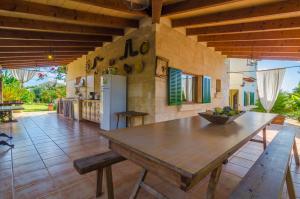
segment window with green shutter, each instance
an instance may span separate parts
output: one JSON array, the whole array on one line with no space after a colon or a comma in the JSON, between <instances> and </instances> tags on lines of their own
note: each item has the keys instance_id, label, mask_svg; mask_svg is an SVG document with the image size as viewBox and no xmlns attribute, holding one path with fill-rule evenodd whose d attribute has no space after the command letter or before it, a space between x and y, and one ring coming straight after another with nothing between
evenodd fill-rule
<instances>
[{"instance_id":1,"label":"window with green shutter","mask_svg":"<svg viewBox=\"0 0 300 199\"><path fill-rule=\"evenodd\" d=\"M248 106L249 105L248 102L248 96L246 91L244 91L244 106Z\"/></svg>"},{"instance_id":2,"label":"window with green shutter","mask_svg":"<svg viewBox=\"0 0 300 199\"><path fill-rule=\"evenodd\" d=\"M168 67L168 105L181 105L182 103L182 79L181 74L182 76L182 71L178 69Z\"/></svg>"},{"instance_id":3,"label":"window with green shutter","mask_svg":"<svg viewBox=\"0 0 300 199\"><path fill-rule=\"evenodd\" d=\"M202 91L202 100L203 98L202 102L205 103L211 103L211 77L207 76L203 76Z\"/></svg>"},{"instance_id":4,"label":"window with green shutter","mask_svg":"<svg viewBox=\"0 0 300 199\"><path fill-rule=\"evenodd\" d=\"M255 105L255 93L254 92L250 92L250 105Z\"/></svg>"}]
</instances>

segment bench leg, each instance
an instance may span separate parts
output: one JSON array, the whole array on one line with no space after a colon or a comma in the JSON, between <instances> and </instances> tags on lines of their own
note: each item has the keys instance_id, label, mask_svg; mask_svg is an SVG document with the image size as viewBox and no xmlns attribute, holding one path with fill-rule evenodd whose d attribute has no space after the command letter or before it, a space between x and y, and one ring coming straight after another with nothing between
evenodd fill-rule
<instances>
[{"instance_id":1,"label":"bench leg","mask_svg":"<svg viewBox=\"0 0 300 199\"><path fill-rule=\"evenodd\" d=\"M266 134L266 127L264 127L263 130L263 149L265 150L267 145Z\"/></svg>"},{"instance_id":2,"label":"bench leg","mask_svg":"<svg viewBox=\"0 0 300 199\"><path fill-rule=\"evenodd\" d=\"M299 157L297 147L296 140L294 140L293 149L294 156L297 167L298 166L300 165Z\"/></svg>"},{"instance_id":3,"label":"bench leg","mask_svg":"<svg viewBox=\"0 0 300 199\"><path fill-rule=\"evenodd\" d=\"M222 169L222 163L221 165L212 171L210 179L208 186L207 195L207 199L213 199L215 196L215 191L217 184L219 180Z\"/></svg>"},{"instance_id":4,"label":"bench leg","mask_svg":"<svg viewBox=\"0 0 300 199\"><path fill-rule=\"evenodd\" d=\"M287 190L288 190L289 199L296 199L295 191L294 186L292 180L292 178L290 170L290 166L288 166L286 177Z\"/></svg>"},{"instance_id":5,"label":"bench leg","mask_svg":"<svg viewBox=\"0 0 300 199\"><path fill-rule=\"evenodd\" d=\"M7 135L8 134L2 133L0 133L0 137L5 137L9 139L12 139L12 137Z\"/></svg>"},{"instance_id":6,"label":"bench leg","mask_svg":"<svg viewBox=\"0 0 300 199\"><path fill-rule=\"evenodd\" d=\"M15 148L13 147L15 146L10 144L5 141L0 141L0 145L9 146L11 148Z\"/></svg>"},{"instance_id":7,"label":"bench leg","mask_svg":"<svg viewBox=\"0 0 300 199\"><path fill-rule=\"evenodd\" d=\"M102 193L102 189L103 173L103 169L99 169L98 171L97 169L97 184L96 193L96 197L97 197L101 196L103 192Z\"/></svg>"},{"instance_id":8,"label":"bench leg","mask_svg":"<svg viewBox=\"0 0 300 199\"><path fill-rule=\"evenodd\" d=\"M111 166L109 166L105 168L106 176L107 189L108 199L114 199L113 183L112 175L112 171Z\"/></svg>"}]
</instances>

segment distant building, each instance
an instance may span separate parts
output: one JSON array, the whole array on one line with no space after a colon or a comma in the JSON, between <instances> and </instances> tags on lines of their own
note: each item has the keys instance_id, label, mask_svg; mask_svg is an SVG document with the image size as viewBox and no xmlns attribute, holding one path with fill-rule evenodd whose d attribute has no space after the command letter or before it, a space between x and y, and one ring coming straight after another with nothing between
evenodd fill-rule
<instances>
[{"instance_id":1,"label":"distant building","mask_svg":"<svg viewBox=\"0 0 300 199\"><path fill-rule=\"evenodd\" d=\"M249 110L255 107L256 101L258 98L256 77L257 63L256 61L247 59L242 59L230 58L229 60L230 72L230 76L229 74L230 79L229 101L231 107L235 109L244 110ZM240 71L242 73L235 73ZM243 72L248 71L250 72Z\"/></svg>"}]
</instances>

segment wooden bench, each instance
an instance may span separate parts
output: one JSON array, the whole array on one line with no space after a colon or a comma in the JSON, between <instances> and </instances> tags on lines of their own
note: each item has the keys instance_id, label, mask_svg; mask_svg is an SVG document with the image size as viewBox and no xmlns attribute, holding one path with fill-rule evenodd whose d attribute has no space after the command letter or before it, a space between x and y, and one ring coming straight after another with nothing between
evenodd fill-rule
<instances>
[{"instance_id":1,"label":"wooden bench","mask_svg":"<svg viewBox=\"0 0 300 199\"><path fill-rule=\"evenodd\" d=\"M103 169L105 169L106 175L106 182L107 186L108 196L109 199L113 199L114 198L113 187L112 174L111 165L125 160L126 159L112 151L108 151L108 152L103 153L83 158L75 160L73 163L74 164L74 168L78 171L79 174L84 174L97 170L97 182L96 197L99 197L102 193L102 185L103 173Z\"/></svg>"},{"instance_id":2,"label":"wooden bench","mask_svg":"<svg viewBox=\"0 0 300 199\"><path fill-rule=\"evenodd\" d=\"M268 145L266 149L246 175L241 181L237 187L232 193L230 197L232 199L248 199L252 198L259 199L269 199L281 198L284 184L285 179L286 180L287 188L290 199L296 199L295 192L290 171L290 159L291 151L293 148L296 165L299 166L299 158L296 145L295 138L296 128L290 127L284 127L276 136L269 145Z\"/></svg>"}]
</instances>

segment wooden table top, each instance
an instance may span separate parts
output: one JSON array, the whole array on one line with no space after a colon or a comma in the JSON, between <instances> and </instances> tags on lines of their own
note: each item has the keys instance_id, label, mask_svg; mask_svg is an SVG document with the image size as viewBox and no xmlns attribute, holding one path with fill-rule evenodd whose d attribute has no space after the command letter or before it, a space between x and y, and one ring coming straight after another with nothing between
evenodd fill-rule
<instances>
[{"instance_id":1,"label":"wooden table top","mask_svg":"<svg viewBox=\"0 0 300 199\"><path fill-rule=\"evenodd\" d=\"M228 157L248 141L274 119L276 114L248 112L238 118L234 122L224 125L215 125L210 123L206 120L197 116L152 124L132 128L120 129L106 133L101 133L104 137L108 138L111 142L129 150L178 173L183 177L191 179L198 175L206 173L212 169L212 165L219 163Z\"/></svg>"},{"instance_id":2,"label":"wooden table top","mask_svg":"<svg viewBox=\"0 0 300 199\"><path fill-rule=\"evenodd\" d=\"M19 105L23 105L24 103L20 101L10 101L12 102L7 101L5 102L0 102L0 106L4 106Z\"/></svg>"},{"instance_id":3,"label":"wooden table top","mask_svg":"<svg viewBox=\"0 0 300 199\"><path fill-rule=\"evenodd\" d=\"M9 111L18 110L22 110L25 109L21 106L0 106L0 112Z\"/></svg>"},{"instance_id":4,"label":"wooden table top","mask_svg":"<svg viewBox=\"0 0 300 199\"><path fill-rule=\"evenodd\" d=\"M148 115L148 113L142 112L131 111L127 111L125 112L116 112L115 115L117 115L129 117L133 117L144 116Z\"/></svg>"}]
</instances>

